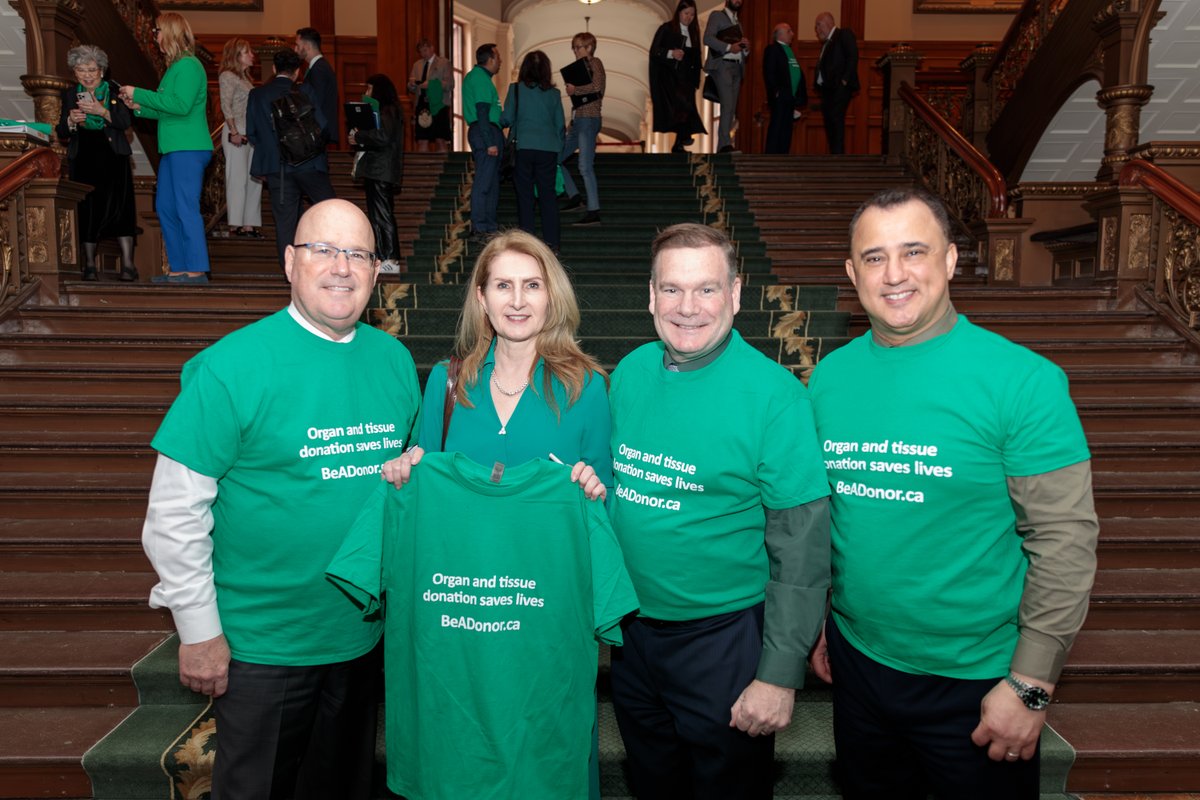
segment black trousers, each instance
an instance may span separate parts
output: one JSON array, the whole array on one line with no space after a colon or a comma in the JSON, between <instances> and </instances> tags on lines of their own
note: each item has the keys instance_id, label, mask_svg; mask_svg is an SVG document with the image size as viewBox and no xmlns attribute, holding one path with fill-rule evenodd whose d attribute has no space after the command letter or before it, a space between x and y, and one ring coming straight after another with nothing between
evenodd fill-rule
<instances>
[{"instance_id":1,"label":"black trousers","mask_svg":"<svg viewBox=\"0 0 1200 800\"><path fill-rule=\"evenodd\" d=\"M399 259L399 252L396 223L394 213L394 200L396 185L389 183L366 178L364 183L367 213L376 241L376 252L384 259Z\"/></svg>"},{"instance_id":2,"label":"black trousers","mask_svg":"<svg viewBox=\"0 0 1200 800\"><path fill-rule=\"evenodd\" d=\"M822 93L821 107L829 154L845 154L845 118L853 93L844 89Z\"/></svg>"},{"instance_id":3,"label":"black trousers","mask_svg":"<svg viewBox=\"0 0 1200 800\"><path fill-rule=\"evenodd\" d=\"M631 787L638 800L758 800L771 797L774 774L774 735L753 737L729 725L732 705L755 676L762 646L763 604L745 610L689 622L657 624L640 619L625 626L623 646L612 650L611 684L614 710L627 753Z\"/></svg>"},{"instance_id":4,"label":"black trousers","mask_svg":"<svg viewBox=\"0 0 1200 800\"><path fill-rule=\"evenodd\" d=\"M794 105L791 97L780 93L779 97L772 101L764 152L768 154L787 154L790 150L794 121L793 113Z\"/></svg>"},{"instance_id":5,"label":"black trousers","mask_svg":"<svg viewBox=\"0 0 1200 800\"><path fill-rule=\"evenodd\" d=\"M316 170L299 172L286 172L282 175L271 175L266 177L269 198L275 224L277 252L280 268L284 266L286 246L293 244L300 213L302 195L307 196L312 204L334 198L335 194L327 172Z\"/></svg>"},{"instance_id":6,"label":"black trousers","mask_svg":"<svg viewBox=\"0 0 1200 800\"><path fill-rule=\"evenodd\" d=\"M555 172L557 168L559 153L539 150L518 149L514 174L514 184L517 197L519 228L536 236L534 225L534 202L540 207L542 226L542 239L551 248L557 250L560 246L560 221L555 189ZM536 202L534 195L535 185L537 189Z\"/></svg>"},{"instance_id":7,"label":"black trousers","mask_svg":"<svg viewBox=\"0 0 1200 800\"><path fill-rule=\"evenodd\" d=\"M228 692L213 702L218 731L212 786L212 800L327 800L331 798L365 800L370 797L381 679L381 646L354 660L326 665L295 667L252 664L235 660L230 663Z\"/></svg>"},{"instance_id":8,"label":"black trousers","mask_svg":"<svg viewBox=\"0 0 1200 800\"><path fill-rule=\"evenodd\" d=\"M1035 800L1039 797L1040 753L1029 761L991 761L985 748L975 746L970 737L980 718L980 701L1001 679L969 680L904 673L880 664L854 648L842 635L831 617L826 624L826 637L834 678L833 691L836 770L845 800L925 800L931 794L938 800Z\"/></svg>"}]
</instances>

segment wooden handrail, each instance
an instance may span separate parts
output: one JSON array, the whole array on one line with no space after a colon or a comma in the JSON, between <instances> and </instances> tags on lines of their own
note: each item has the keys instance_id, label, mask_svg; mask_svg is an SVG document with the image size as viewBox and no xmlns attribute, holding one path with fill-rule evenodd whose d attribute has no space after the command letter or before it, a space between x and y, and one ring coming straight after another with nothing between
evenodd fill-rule
<instances>
[{"instance_id":1,"label":"wooden handrail","mask_svg":"<svg viewBox=\"0 0 1200 800\"><path fill-rule=\"evenodd\" d=\"M1177 178L1148 161L1141 159L1134 159L1125 164L1119 175L1119 185L1124 186L1141 186L1145 188L1194 224L1200 226L1200 195Z\"/></svg>"},{"instance_id":2,"label":"wooden handrail","mask_svg":"<svg viewBox=\"0 0 1200 800\"><path fill-rule=\"evenodd\" d=\"M984 74L984 80L990 83L994 71L1003 60L1008 51L1013 45L1026 19L1039 11L1039 0L1025 0L1020 9L1014 17L1004 37L999 44L993 57Z\"/></svg>"},{"instance_id":3,"label":"wooden handrail","mask_svg":"<svg viewBox=\"0 0 1200 800\"><path fill-rule=\"evenodd\" d=\"M6 198L32 180L39 178L58 178L61 173L61 157L49 147L37 147L18 158L0 171L0 199Z\"/></svg>"},{"instance_id":4,"label":"wooden handrail","mask_svg":"<svg viewBox=\"0 0 1200 800\"><path fill-rule=\"evenodd\" d=\"M1004 217L1007 209L1007 189L1004 179L994 165L984 156L952 126L922 97L906 82L900 82L899 95L923 121L927 123L942 140L964 160L970 169L980 176L987 187L990 198L988 217Z\"/></svg>"}]
</instances>

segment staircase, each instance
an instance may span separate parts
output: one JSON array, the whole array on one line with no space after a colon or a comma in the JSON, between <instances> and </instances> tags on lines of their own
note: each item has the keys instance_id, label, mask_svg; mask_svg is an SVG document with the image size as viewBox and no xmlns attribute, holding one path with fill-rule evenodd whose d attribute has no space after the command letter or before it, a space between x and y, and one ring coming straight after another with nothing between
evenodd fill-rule
<instances>
[{"instance_id":1,"label":"staircase","mask_svg":"<svg viewBox=\"0 0 1200 800\"><path fill-rule=\"evenodd\" d=\"M115 798L166 797L169 785L158 760L164 751L178 791L194 786L205 770L206 703L177 684L170 617L145 605L154 577L141 554L139 536L154 456L147 443L177 391L179 366L194 353L229 332L285 305L288 294L268 240L210 240L215 279L209 287L69 283L66 306L27 309L0 324L0 565L0 798L45 796ZM1079 791L1198 789L1197 624L1197 412L1197 356L1147 314L1109 311L1114 299L1104 290L997 291L970 281L954 293L956 305L975 320L1049 355L1067 368L1095 456L1103 542L1093 610L1063 681L1050 721L1079 752L1069 785ZM604 223L597 227L570 227L579 214L563 214L562 254L583 308L583 346L609 368L633 348L656 337L646 308L650 240L657 229L680 220L724 226L737 243L746 280L736 325L750 343L802 376L824 355L866 327L844 277L845 227L853 210L871 191L906 181L902 174L872 158L771 161L769 157L602 155L597 160ZM431 365L448 354L467 276L476 254L462 237L471 169L468 155L408 155L398 213L406 271L382 277L367 315L410 347L423 380ZM829 694L814 684L800 696L793 728L779 736L777 796L808 800L837 797L830 780ZM602 787L607 798L626 796L621 745L607 703L601 702ZM1062 738L1045 736L1044 791L1059 795L1072 753ZM344 153L334 155L332 170L337 193L362 204ZM501 225L516 225L511 189L502 189ZM269 208L264 207L265 232L272 237Z\"/></svg>"},{"instance_id":2,"label":"staircase","mask_svg":"<svg viewBox=\"0 0 1200 800\"><path fill-rule=\"evenodd\" d=\"M1116 294L1105 288L1002 289L983 286L960 257L960 274L950 288L955 307L977 323L1054 360L1066 371L1092 452L1096 506L1101 522L1098 572L1087 621L1075 644L1049 714L1049 723L1077 752L1066 788L1074 792L1200 792L1200 539L1200 354L1150 310L1115 310ZM851 313L850 335L865 333L869 323L845 277L846 223L856 206L877 189L904 181L872 157L832 159L740 157L732 165L781 281L841 286L838 308ZM814 213L813 206L824 206L826 217Z\"/></svg>"}]
</instances>

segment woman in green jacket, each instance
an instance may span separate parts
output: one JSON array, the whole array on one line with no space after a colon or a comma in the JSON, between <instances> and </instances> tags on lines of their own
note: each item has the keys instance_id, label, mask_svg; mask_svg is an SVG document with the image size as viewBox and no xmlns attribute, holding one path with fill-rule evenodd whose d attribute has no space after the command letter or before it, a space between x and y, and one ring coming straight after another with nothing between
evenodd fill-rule
<instances>
[{"instance_id":1,"label":"woman in green jacket","mask_svg":"<svg viewBox=\"0 0 1200 800\"><path fill-rule=\"evenodd\" d=\"M189 23L178 13L166 12L158 16L155 30L157 43L166 60L167 68L156 91L129 86L121 87L121 97L137 116L158 120L158 143L161 156L158 173L156 203L170 270L169 274L154 277L155 282L184 283L207 283L210 268L204 226L200 211L200 200L204 171L212 157L212 142L206 114L207 80L204 67L194 54L195 40Z\"/></svg>"},{"instance_id":2,"label":"woman in green jacket","mask_svg":"<svg viewBox=\"0 0 1200 800\"><path fill-rule=\"evenodd\" d=\"M555 189L555 179L559 155L564 143L564 117L560 92L552 83L550 61L544 52L535 50L526 55L521 64L517 83L510 84L501 119L501 127L510 127L510 137L515 137L517 151L514 175L514 186L517 194L519 227L529 233L534 234L534 189L536 185L541 214L544 241L556 254L560 246L560 221Z\"/></svg>"}]
</instances>

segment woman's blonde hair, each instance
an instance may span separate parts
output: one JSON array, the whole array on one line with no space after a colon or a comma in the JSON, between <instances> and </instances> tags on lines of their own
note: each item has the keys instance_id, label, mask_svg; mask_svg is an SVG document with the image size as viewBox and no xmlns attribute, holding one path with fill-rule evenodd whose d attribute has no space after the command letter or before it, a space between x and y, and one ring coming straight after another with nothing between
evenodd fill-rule
<instances>
[{"instance_id":1,"label":"woman's blonde hair","mask_svg":"<svg viewBox=\"0 0 1200 800\"><path fill-rule=\"evenodd\" d=\"M227 41L224 46L221 61L219 72L229 71L241 78L249 80L249 67L241 65L239 61L240 55L243 50L250 51L251 47L249 41L243 38L234 38Z\"/></svg>"},{"instance_id":2,"label":"woman's blonde hair","mask_svg":"<svg viewBox=\"0 0 1200 800\"><path fill-rule=\"evenodd\" d=\"M194 53L195 47L195 38L189 23L182 15L174 12L163 12L156 18L156 26L162 35L162 42L161 46L167 65L171 65L185 55Z\"/></svg>"},{"instance_id":3,"label":"woman's blonde hair","mask_svg":"<svg viewBox=\"0 0 1200 800\"><path fill-rule=\"evenodd\" d=\"M531 256L538 264L542 273L548 298L546 321L536 340L536 351L543 361L543 397L556 414L562 413L554 396L552 378L556 378L566 389L569 407L578 400L589 377L597 373L607 379L607 374L592 357L584 353L575 338L580 322L580 314L574 291L565 271L554 254L541 240L521 230L510 230L492 237L477 258L467 288L455 343L455 353L462 361L459 380L463 386L473 387L478 384L481 368L496 334L477 295L486 290L492 264L502 253L513 252ZM464 392L458 392L458 402L467 407L473 407ZM536 366L536 362L531 368L530 379Z\"/></svg>"}]
</instances>

